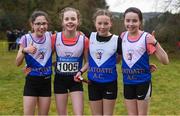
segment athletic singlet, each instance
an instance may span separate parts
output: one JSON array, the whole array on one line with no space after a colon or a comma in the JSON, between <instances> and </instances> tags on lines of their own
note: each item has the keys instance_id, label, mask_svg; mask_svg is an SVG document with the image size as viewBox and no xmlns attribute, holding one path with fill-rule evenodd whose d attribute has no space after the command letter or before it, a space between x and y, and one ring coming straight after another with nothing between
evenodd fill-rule
<instances>
[{"instance_id":1,"label":"athletic singlet","mask_svg":"<svg viewBox=\"0 0 180 116\"><path fill-rule=\"evenodd\" d=\"M149 81L151 80L151 76L149 62L149 56L147 52L146 37L148 33L144 32L142 34L137 41L129 41L128 36L128 32L126 32L122 39L122 55L123 53L122 62L122 68L123 78L124 84L137 84Z\"/></svg>"},{"instance_id":2,"label":"athletic singlet","mask_svg":"<svg viewBox=\"0 0 180 116\"><path fill-rule=\"evenodd\" d=\"M56 65L55 72L58 74L65 76L72 76L76 74L82 67L83 59L84 46L85 40L85 36L81 34L78 35L76 43L72 45L68 45L63 42L62 33L63 32L58 32L56 36L55 44L56 58Z\"/></svg>"},{"instance_id":3,"label":"athletic singlet","mask_svg":"<svg viewBox=\"0 0 180 116\"><path fill-rule=\"evenodd\" d=\"M31 44L37 48L37 50L35 54L26 53L25 55L25 59L26 61L27 67L30 67L31 68L31 72L27 75L34 76L44 76L51 75L52 73L52 56L51 39L51 34L48 32L47 31L44 35L44 41L40 43L39 41L39 43L34 40L31 34L26 34L25 37L25 45L26 43L25 47L29 46Z\"/></svg>"},{"instance_id":4,"label":"athletic singlet","mask_svg":"<svg viewBox=\"0 0 180 116\"><path fill-rule=\"evenodd\" d=\"M88 78L88 79L96 82L103 83L111 82L117 79L116 62L116 56L117 46L118 36L114 35L113 35L109 41L105 42L98 42L96 37L97 33L98 32L92 32L90 36L89 47L89 58L88 56L89 61Z\"/></svg>"}]
</instances>

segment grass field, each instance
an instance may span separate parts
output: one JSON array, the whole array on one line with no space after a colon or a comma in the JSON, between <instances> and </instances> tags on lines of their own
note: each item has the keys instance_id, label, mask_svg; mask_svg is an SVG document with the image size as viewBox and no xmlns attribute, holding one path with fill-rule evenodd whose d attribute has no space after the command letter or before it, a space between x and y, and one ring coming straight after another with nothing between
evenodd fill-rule
<instances>
[{"instance_id":1,"label":"grass field","mask_svg":"<svg viewBox=\"0 0 180 116\"><path fill-rule=\"evenodd\" d=\"M152 80L153 88L152 97L151 99L149 113L151 115L180 115L180 83L179 85L180 79L180 52L175 53L177 54L170 54L169 58L170 60L170 64L165 66L161 64L153 57L152 58L151 62L156 64L158 67L158 69L155 73L154 71ZM16 51L12 52L8 52L3 48L7 45L0 45L0 75L1 73L0 80L0 115L21 115L23 114L22 101L22 97L24 82L24 76L22 72L22 67L24 66L18 67L16 67L15 64ZM120 63L118 66L119 79L118 77L118 96L114 112L115 115L127 115L126 111L124 107L122 93L122 79L120 67ZM87 89L87 85L84 85L84 95L85 101L84 113L87 115L91 114L90 112L90 108L88 102ZM49 115L54 115L58 114L56 112L54 96L52 96L52 101ZM68 114L72 114L71 100L69 98L68 109ZM85 78L86 74L84 74ZM52 80L54 79L53 77Z\"/></svg>"}]
</instances>

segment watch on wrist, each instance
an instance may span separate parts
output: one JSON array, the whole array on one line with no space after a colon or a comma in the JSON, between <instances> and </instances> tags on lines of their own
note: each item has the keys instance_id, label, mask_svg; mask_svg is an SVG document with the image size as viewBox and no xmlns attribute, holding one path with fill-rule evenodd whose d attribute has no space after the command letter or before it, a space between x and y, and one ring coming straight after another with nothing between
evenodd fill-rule
<instances>
[{"instance_id":1,"label":"watch on wrist","mask_svg":"<svg viewBox=\"0 0 180 116\"><path fill-rule=\"evenodd\" d=\"M82 76L83 73L80 69L79 71L81 74Z\"/></svg>"}]
</instances>

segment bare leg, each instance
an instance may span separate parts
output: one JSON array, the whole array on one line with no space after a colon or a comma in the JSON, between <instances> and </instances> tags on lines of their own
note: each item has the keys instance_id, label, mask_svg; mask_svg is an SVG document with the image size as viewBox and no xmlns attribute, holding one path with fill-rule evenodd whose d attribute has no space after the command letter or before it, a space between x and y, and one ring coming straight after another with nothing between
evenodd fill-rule
<instances>
[{"instance_id":1,"label":"bare leg","mask_svg":"<svg viewBox=\"0 0 180 116\"><path fill-rule=\"evenodd\" d=\"M147 115L148 113L148 106L149 100L138 100L137 102L138 106L137 104L138 108L138 115Z\"/></svg>"},{"instance_id":2,"label":"bare leg","mask_svg":"<svg viewBox=\"0 0 180 116\"><path fill-rule=\"evenodd\" d=\"M113 115L114 106L115 106L116 99L114 100L103 99L103 115Z\"/></svg>"},{"instance_id":3,"label":"bare leg","mask_svg":"<svg viewBox=\"0 0 180 116\"><path fill-rule=\"evenodd\" d=\"M90 101L90 104L92 115L103 115L103 101L102 100L98 100L96 101Z\"/></svg>"},{"instance_id":4,"label":"bare leg","mask_svg":"<svg viewBox=\"0 0 180 116\"><path fill-rule=\"evenodd\" d=\"M129 116L130 115L138 115L137 101L138 100L133 99L135 100L129 100L125 99L125 105Z\"/></svg>"},{"instance_id":5,"label":"bare leg","mask_svg":"<svg viewBox=\"0 0 180 116\"><path fill-rule=\"evenodd\" d=\"M58 115L67 115L67 106L68 98L68 94L67 93L65 94L55 94L56 104L57 109L58 113Z\"/></svg>"},{"instance_id":6,"label":"bare leg","mask_svg":"<svg viewBox=\"0 0 180 116\"><path fill-rule=\"evenodd\" d=\"M37 102L37 97L28 96L24 96L23 99L24 115L34 115L35 111L35 109Z\"/></svg>"},{"instance_id":7,"label":"bare leg","mask_svg":"<svg viewBox=\"0 0 180 116\"><path fill-rule=\"evenodd\" d=\"M83 101L83 92L81 91L75 91L77 92L72 92L70 93L72 101L74 115L83 115L83 110L84 106Z\"/></svg>"},{"instance_id":8,"label":"bare leg","mask_svg":"<svg viewBox=\"0 0 180 116\"><path fill-rule=\"evenodd\" d=\"M51 97L39 97L38 102L38 115L48 115L49 110L51 101Z\"/></svg>"}]
</instances>

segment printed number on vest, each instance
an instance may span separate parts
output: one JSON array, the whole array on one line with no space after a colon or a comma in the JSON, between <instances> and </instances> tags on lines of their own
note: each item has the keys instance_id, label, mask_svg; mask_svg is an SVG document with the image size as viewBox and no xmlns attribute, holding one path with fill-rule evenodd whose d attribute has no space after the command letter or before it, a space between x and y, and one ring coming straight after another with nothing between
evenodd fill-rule
<instances>
[{"instance_id":1,"label":"printed number on vest","mask_svg":"<svg viewBox=\"0 0 180 116\"><path fill-rule=\"evenodd\" d=\"M63 72L78 72L78 68L79 62L59 62L58 61L57 66L58 71Z\"/></svg>"}]
</instances>

